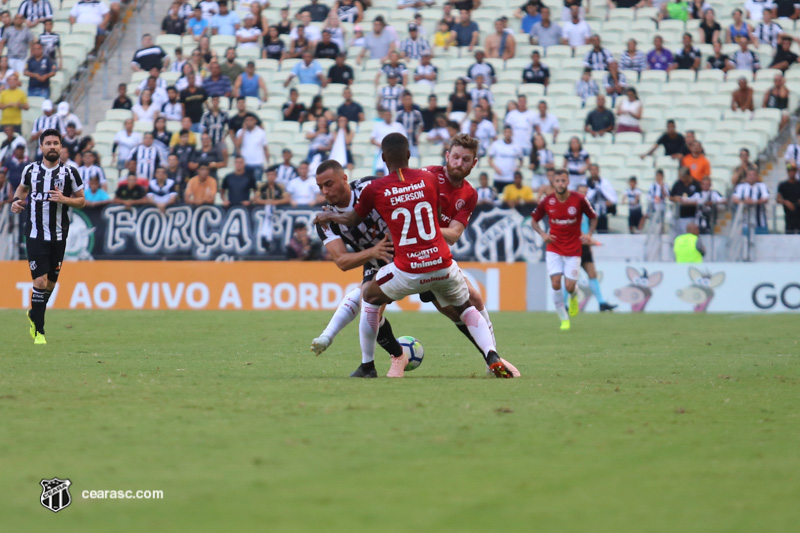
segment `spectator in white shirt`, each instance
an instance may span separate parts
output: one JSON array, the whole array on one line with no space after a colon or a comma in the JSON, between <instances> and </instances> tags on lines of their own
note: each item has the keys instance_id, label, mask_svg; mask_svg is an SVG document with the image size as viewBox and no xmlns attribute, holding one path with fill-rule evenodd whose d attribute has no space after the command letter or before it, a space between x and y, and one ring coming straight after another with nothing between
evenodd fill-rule
<instances>
[{"instance_id":1,"label":"spectator in white shirt","mask_svg":"<svg viewBox=\"0 0 800 533\"><path fill-rule=\"evenodd\" d=\"M767 10L775 12L776 6L773 2L773 0L746 0L744 7L748 15L747 18L754 22L759 22L764 18L763 13Z\"/></svg>"},{"instance_id":2,"label":"spectator in white shirt","mask_svg":"<svg viewBox=\"0 0 800 533\"><path fill-rule=\"evenodd\" d=\"M524 95L520 95L514 107L505 116L504 123L512 128L514 144L518 146L525 156L530 155L531 143L531 139L533 135L533 123L537 113L533 110L527 108L527 99Z\"/></svg>"},{"instance_id":3,"label":"spectator in white shirt","mask_svg":"<svg viewBox=\"0 0 800 533\"><path fill-rule=\"evenodd\" d=\"M320 194L320 190L315 180L309 178L309 168L308 163L302 162L298 167L298 176L290 180L286 187L286 191L291 195L291 200L290 204L293 206L314 206L325 202L324 197Z\"/></svg>"},{"instance_id":4,"label":"spectator in white shirt","mask_svg":"<svg viewBox=\"0 0 800 533\"><path fill-rule=\"evenodd\" d=\"M490 147L488 153L490 166L495 172L495 176L494 183L497 190L501 193L505 187L513 182L514 173L522 166L523 150L512 141L513 130L511 126L506 124L503 130L503 138L493 142Z\"/></svg>"},{"instance_id":5,"label":"spectator in white shirt","mask_svg":"<svg viewBox=\"0 0 800 533\"><path fill-rule=\"evenodd\" d=\"M422 54L419 65L416 68L414 72L413 78L416 83L424 84L433 88L436 83L438 75L438 68L431 63L432 52L428 51Z\"/></svg>"},{"instance_id":6,"label":"spectator in white shirt","mask_svg":"<svg viewBox=\"0 0 800 533\"><path fill-rule=\"evenodd\" d=\"M132 150L143 142L142 136L140 133L133 130L134 119L127 119L124 123L124 127L122 131L117 132L113 140L112 154L116 157L118 169L123 169L130 156Z\"/></svg>"},{"instance_id":7,"label":"spectator in white shirt","mask_svg":"<svg viewBox=\"0 0 800 533\"><path fill-rule=\"evenodd\" d=\"M95 49L100 46L108 32L111 15L111 11L104 1L92 0L82 0L72 6L69 15L69 20L70 24L90 24L97 27L97 31L95 39ZM118 2L114 7L117 15L120 11L120 6Z\"/></svg>"},{"instance_id":8,"label":"spectator in white shirt","mask_svg":"<svg viewBox=\"0 0 800 533\"><path fill-rule=\"evenodd\" d=\"M256 125L256 117L248 114L244 121L244 125L236 135L236 139L235 143L238 154L244 158L246 164L245 171L258 183L263 175L264 165L270 163L270 157L267 136L263 129Z\"/></svg>"},{"instance_id":9,"label":"spectator in white shirt","mask_svg":"<svg viewBox=\"0 0 800 533\"><path fill-rule=\"evenodd\" d=\"M580 7L574 4L570 7L571 19L563 24L562 31L562 44L568 45L575 48L589 43L591 36L591 29L587 22L580 17Z\"/></svg>"},{"instance_id":10,"label":"spectator in white shirt","mask_svg":"<svg viewBox=\"0 0 800 533\"><path fill-rule=\"evenodd\" d=\"M553 142L557 143L557 136L559 132L559 121L556 115L548 112L548 104L543 100L539 102L538 107L539 113L535 115L533 122L534 131L539 134L552 134Z\"/></svg>"},{"instance_id":11,"label":"spectator in white shirt","mask_svg":"<svg viewBox=\"0 0 800 533\"><path fill-rule=\"evenodd\" d=\"M407 132L402 124L393 120L393 115L390 109L378 108L378 112L382 120L375 123L371 134L370 141L377 149L375 157L375 168L381 169L388 175L388 170L385 164L382 160L381 144L383 139L391 133L401 133L407 136Z\"/></svg>"}]
</instances>

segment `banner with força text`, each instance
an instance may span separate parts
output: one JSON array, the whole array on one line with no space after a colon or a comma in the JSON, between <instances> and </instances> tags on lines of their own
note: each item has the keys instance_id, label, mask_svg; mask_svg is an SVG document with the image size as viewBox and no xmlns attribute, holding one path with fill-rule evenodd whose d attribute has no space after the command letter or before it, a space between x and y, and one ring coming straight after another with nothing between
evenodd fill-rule
<instances>
[{"instance_id":1,"label":"banner with for\u00e7a text","mask_svg":"<svg viewBox=\"0 0 800 533\"><path fill-rule=\"evenodd\" d=\"M289 262L261 261L230 262L186 261L79 261L65 263L48 307L59 309L108 309L283 310L334 310L345 294L361 282L361 268L342 273L332 262ZM459 263L462 269L474 287L479 288L489 311L520 311L526 309L526 269L523 263L509 264ZM26 261L0 262L0 308L23 309L30 307L31 278ZM432 304L422 303L416 295L390 306L391 310L434 310Z\"/></svg>"}]
</instances>

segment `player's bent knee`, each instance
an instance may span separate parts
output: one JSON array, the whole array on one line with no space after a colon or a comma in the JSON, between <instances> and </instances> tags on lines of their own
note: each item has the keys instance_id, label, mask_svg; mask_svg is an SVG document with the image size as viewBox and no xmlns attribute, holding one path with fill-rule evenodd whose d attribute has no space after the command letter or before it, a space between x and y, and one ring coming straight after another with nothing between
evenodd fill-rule
<instances>
[{"instance_id":1,"label":"player's bent knee","mask_svg":"<svg viewBox=\"0 0 800 533\"><path fill-rule=\"evenodd\" d=\"M34 288L41 290L46 290L50 282L47 277L47 275L43 275L33 280L33 284ZM55 285L55 283L52 284Z\"/></svg>"}]
</instances>

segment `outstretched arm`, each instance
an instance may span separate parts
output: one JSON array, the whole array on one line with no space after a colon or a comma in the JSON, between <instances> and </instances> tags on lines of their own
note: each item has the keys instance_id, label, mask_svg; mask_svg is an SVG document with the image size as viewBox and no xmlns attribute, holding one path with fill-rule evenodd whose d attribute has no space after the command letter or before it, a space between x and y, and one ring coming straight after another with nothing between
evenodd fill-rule
<instances>
[{"instance_id":1,"label":"outstretched arm","mask_svg":"<svg viewBox=\"0 0 800 533\"><path fill-rule=\"evenodd\" d=\"M329 242L325 246L334 262L340 270L345 271L360 267L367 263L373 259L386 262L391 262L393 258L393 247L391 242L389 242L388 237L384 237L380 242L373 247L357 252L348 252L342 240L338 239Z\"/></svg>"},{"instance_id":2,"label":"outstretched arm","mask_svg":"<svg viewBox=\"0 0 800 533\"><path fill-rule=\"evenodd\" d=\"M338 213L330 211L325 211L317 214L312 223L315 224L319 224L326 226L332 223L344 225L350 227L356 226L364 219L357 214L354 209L345 213Z\"/></svg>"}]
</instances>

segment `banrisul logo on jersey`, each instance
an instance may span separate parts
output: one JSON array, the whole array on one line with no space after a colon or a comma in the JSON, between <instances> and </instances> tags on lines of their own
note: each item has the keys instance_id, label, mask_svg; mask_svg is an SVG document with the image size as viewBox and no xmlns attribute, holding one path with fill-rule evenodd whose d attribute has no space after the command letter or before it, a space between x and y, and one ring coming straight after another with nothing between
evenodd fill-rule
<instances>
[{"instance_id":1,"label":"banrisul logo on jersey","mask_svg":"<svg viewBox=\"0 0 800 533\"><path fill-rule=\"evenodd\" d=\"M93 259L92 253L94 249L96 228L88 216L79 210L69 210L70 224L65 253L65 260L89 260Z\"/></svg>"}]
</instances>

